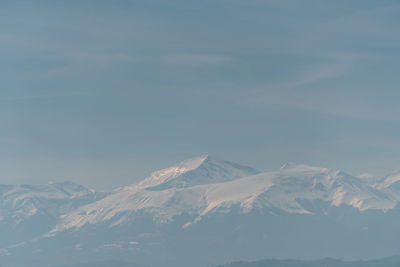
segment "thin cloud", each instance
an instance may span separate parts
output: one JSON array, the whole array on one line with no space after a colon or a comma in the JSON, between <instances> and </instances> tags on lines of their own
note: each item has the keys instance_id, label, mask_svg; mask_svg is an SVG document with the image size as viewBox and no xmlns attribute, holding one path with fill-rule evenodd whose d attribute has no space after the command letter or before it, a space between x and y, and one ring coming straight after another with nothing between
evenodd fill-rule
<instances>
[{"instance_id":1,"label":"thin cloud","mask_svg":"<svg viewBox=\"0 0 400 267\"><path fill-rule=\"evenodd\" d=\"M359 55L337 55L332 57L331 62L319 65L299 72L288 79L277 83L269 84L265 84L258 86L249 88L247 91L249 93L248 102L251 104L262 104L271 103L278 103L287 100L292 96L295 96L300 89L304 90L308 86L330 79L342 76L350 72L359 59ZM279 98L282 101L276 102Z\"/></svg>"},{"instance_id":2,"label":"thin cloud","mask_svg":"<svg viewBox=\"0 0 400 267\"><path fill-rule=\"evenodd\" d=\"M230 83L224 84L214 85L212 92L216 96L225 98L231 97L233 101L241 106L253 109L290 110L296 110L304 112L311 112L348 118L388 121L399 121L397 105L388 105L378 107L374 100L363 94L356 88L337 88L330 82L336 79L344 79L344 81L354 73L360 65L361 60L379 60L380 56L372 54L363 54L339 54L331 57L330 63L321 64L299 72L288 79L277 83L254 85L234 85ZM342 94L344 90L347 94Z\"/></svg>"},{"instance_id":3,"label":"thin cloud","mask_svg":"<svg viewBox=\"0 0 400 267\"><path fill-rule=\"evenodd\" d=\"M226 56L216 55L204 54L182 53L171 53L163 56L162 60L165 64L178 67L195 67L207 65L214 65L223 64L228 62L232 60L232 58Z\"/></svg>"},{"instance_id":4,"label":"thin cloud","mask_svg":"<svg viewBox=\"0 0 400 267\"><path fill-rule=\"evenodd\" d=\"M262 85L248 90L248 97L245 105L270 108L280 110L290 109L308 112L312 112L348 118L387 121L399 121L397 105L388 105L377 107L375 99L369 98L356 88L336 88L328 81L334 79L345 78L351 75L354 70L358 67L361 60L367 58L371 60L380 58L376 55L370 54L343 54L334 56L335 60L332 63L318 66L299 73L290 79L281 83ZM346 91L345 96L342 91Z\"/></svg>"},{"instance_id":5,"label":"thin cloud","mask_svg":"<svg viewBox=\"0 0 400 267\"><path fill-rule=\"evenodd\" d=\"M40 93L27 94L15 96L0 97L0 101L15 101L26 100L43 99L56 98L69 97L88 96L93 94L87 91L73 91L75 90L67 91L63 90L62 92L58 92Z\"/></svg>"}]
</instances>

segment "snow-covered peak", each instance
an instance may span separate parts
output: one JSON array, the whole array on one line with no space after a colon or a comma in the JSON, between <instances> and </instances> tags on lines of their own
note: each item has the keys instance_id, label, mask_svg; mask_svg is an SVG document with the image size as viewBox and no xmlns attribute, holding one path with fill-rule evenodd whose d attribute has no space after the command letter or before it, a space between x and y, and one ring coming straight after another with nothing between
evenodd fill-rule
<instances>
[{"instance_id":1,"label":"snow-covered peak","mask_svg":"<svg viewBox=\"0 0 400 267\"><path fill-rule=\"evenodd\" d=\"M75 197L84 195L94 193L94 189L89 189L79 184L73 182L67 181L63 182L50 182L49 184L51 187L72 197Z\"/></svg>"},{"instance_id":2,"label":"snow-covered peak","mask_svg":"<svg viewBox=\"0 0 400 267\"><path fill-rule=\"evenodd\" d=\"M261 173L249 167L207 156L190 159L168 168L155 172L149 177L137 184L117 190L105 198L82 207L62 217L62 221L57 225L51 234L69 229L77 229L88 224L106 223L113 226L128 222L140 214L150 214L157 223L170 223L175 216L186 214L195 219L188 222L186 226L216 212L229 212L230 207L240 207L245 213L255 209L268 209L300 214L311 214L315 212L321 212L330 207L350 206L361 211L373 209L386 211L392 209L399 203L398 199L361 179L339 170L334 170L300 164L286 164L278 171Z\"/></svg>"},{"instance_id":3,"label":"snow-covered peak","mask_svg":"<svg viewBox=\"0 0 400 267\"><path fill-rule=\"evenodd\" d=\"M396 171L388 175L383 178L378 182L377 186L382 189L385 188L389 188L397 184L399 184L400 180L400 171Z\"/></svg>"},{"instance_id":4,"label":"snow-covered peak","mask_svg":"<svg viewBox=\"0 0 400 267\"><path fill-rule=\"evenodd\" d=\"M60 183L51 183L44 185L29 185L25 184L19 185L0 185L0 216L17 224L28 218L38 214L45 214L56 218L60 215L88 202L97 200L99 198L95 192L83 186L70 182L64 182Z\"/></svg>"},{"instance_id":5,"label":"snow-covered peak","mask_svg":"<svg viewBox=\"0 0 400 267\"><path fill-rule=\"evenodd\" d=\"M362 183L367 184L372 187L375 188L377 188L379 184L379 183L382 178L373 174L368 173L364 173L356 176L354 176L362 182Z\"/></svg>"},{"instance_id":6,"label":"snow-covered peak","mask_svg":"<svg viewBox=\"0 0 400 267\"><path fill-rule=\"evenodd\" d=\"M77 229L87 224L108 223L111 227L126 222L142 213L150 214L157 223L170 223L176 215L188 214L197 218L184 225L188 226L205 216L218 212L229 212L230 207L240 207L245 213L255 209L266 209L279 210L290 213L305 214L320 212L315 210L320 203L324 203L328 206L350 206L362 211L367 209L388 210L394 207L397 201L388 197L361 180L342 171L296 164L291 164L274 172L259 173L253 169L229 162L208 157L202 157L183 162L172 167L156 172L138 185L119 190L100 200L83 207L64 216L51 234L73 228Z\"/></svg>"},{"instance_id":7,"label":"snow-covered peak","mask_svg":"<svg viewBox=\"0 0 400 267\"><path fill-rule=\"evenodd\" d=\"M183 161L171 167L154 172L147 178L137 184L137 186L154 190L161 190L174 187L180 188L203 184L211 184L229 181L259 173L260 172L250 167L219 159L207 155L190 159Z\"/></svg>"},{"instance_id":8,"label":"snow-covered peak","mask_svg":"<svg viewBox=\"0 0 400 267\"><path fill-rule=\"evenodd\" d=\"M85 187L75 183L69 182L65 182L55 183L51 182L46 185L28 185L24 184L16 186L11 186L8 191L3 194L3 197L10 198L8 197L19 198L37 198L58 199L71 198L93 193L93 191Z\"/></svg>"},{"instance_id":9,"label":"snow-covered peak","mask_svg":"<svg viewBox=\"0 0 400 267\"><path fill-rule=\"evenodd\" d=\"M368 173L365 173L355 176L360 179L370 180L375 179L377 179L377 176L373 174Z\"/></svg>"},{"instance_id":10,"label":"snow-covered peak","mask_svg":"<svg viewBox=\"0 0 400 267\"><path fill-rule=\"evenodd\" d=\"M304 164L290 163L286 163L281 166L280 171L288 172L305 173L325 173L329 171L329 169L325 168L317 167Z\"/></svg>"},{"instance_id":11,"label":"snow-covered peak","mask_svg":"<svg viewBox=\"0 0 400 267\"><path fill-rule=\"evenodd\" d=\"M140 187L146 187L155 186L164 183L181 175L186 172L193 170L197 168L207 159L208 155L192 158L181 162L176 165L163 169L153 172L150 176L139 183Z\"/></svg>"}]
</instances>

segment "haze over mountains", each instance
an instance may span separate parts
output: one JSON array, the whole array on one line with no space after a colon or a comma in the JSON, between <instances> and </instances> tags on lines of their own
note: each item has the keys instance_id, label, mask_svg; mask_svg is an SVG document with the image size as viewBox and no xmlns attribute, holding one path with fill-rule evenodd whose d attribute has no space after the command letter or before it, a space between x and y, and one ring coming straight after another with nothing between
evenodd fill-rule
<instances>
[{"instance_id":1,"label":"haze over mountains","mask_svg":"<svg viewBox=\"0 0 400 267\"><path fill-rule=\"evenodd\" d=\"M400 173L393 173L382 178L370 177L356 177L338 170L295 164L286 164L275 172L262 172L250 167L206 156L184 161L174 166L155 172L140 182L105 193L98 193L76 184L70 183L51 184L43 186L0 186L0 230L1 234L0 263L7 266L44 266L116 259L152 266L208 266L240 260L253 260L265 258L298 258L313 259L327 257L354 259L378 258L400 254L398 243L400 232L398 225L400 218Z\"/></svg>"}]
</instances>

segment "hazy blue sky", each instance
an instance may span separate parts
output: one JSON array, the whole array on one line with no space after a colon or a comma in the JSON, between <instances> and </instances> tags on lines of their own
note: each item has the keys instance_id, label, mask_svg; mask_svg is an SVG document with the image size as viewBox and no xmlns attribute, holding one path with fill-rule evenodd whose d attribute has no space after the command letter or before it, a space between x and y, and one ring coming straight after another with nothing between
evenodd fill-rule
<instances>
[{"instance_id":1,"label":"hazy blue sky","mask_svg":"<svg viewBox=\"0 0 400 267\"><path fill-rule=\"evenodd\" d=\"M341 169L354 174L369 172L381 175L400 168L400 29L400 2L391 0L281 1L235 0L97 1L0 1L0 65L1 81L0 104L0 183L44 183L50 180L70 180L104 189L135 182L150 172L189 157L206 154L251 165L262 170L276 169L285 162L296 162Z\"/></svg>"}]
</instances>

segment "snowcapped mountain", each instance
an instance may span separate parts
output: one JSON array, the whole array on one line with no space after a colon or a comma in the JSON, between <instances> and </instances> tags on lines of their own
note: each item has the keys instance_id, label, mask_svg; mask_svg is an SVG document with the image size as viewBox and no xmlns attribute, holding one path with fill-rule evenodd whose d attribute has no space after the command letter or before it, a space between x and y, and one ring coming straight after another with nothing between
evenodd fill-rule
<instances>
[{"instance_id":1,"label":"snowcapped mountain","mask_svg":"<svg viewBox=\"0 0 400 267\"><path fill-rule=\"evenodd\" d=\"M2 237L0 244L6 244L12 242L21 242L47 232L52 229L59 219L60 215L70 212L81 206L97 200L106 195L102 193L98 193L77 184L68 182L62 183L52 183L45 185L0 185L0 233Z\"/></svg>"},{"instance_id":2,"label":"snowcapped mountain","mask_svg":"<svg viewBox=\"0 0 400 267\"><path fill-rule=\"evenodd\" d=\"M259 171L249 167L226 161L213 158L209 156L204 156L184 161L174 166L152 173L149 177L138 183L117 190L108 196L101 200L82 207L63 216L61 221L53 231L54 232L66 230L72 228L79 228L87 224L94 224L108 222L111 226L115 226L124 222L135 216L135 213L142 211L153 214L155 220L162 222L168 222L172 220L174 216L180 215L184 213L195 214L200 214L207 206L207 188L221 183L224 184L241 178L259 173Z\"/></svg>"},{"instance_id":3,"label":"snowcapped mountain","mask_svg":"<svg viewBox=\"0 0 400 267\"><path fill-rule=\"evenodd\" d=\"M344 205L363 211L368 209L386 211L396 207L399 198L390 193L380 190L380 186L372 186L361 179L352 176L341 171L337 171L304 165L286 164L278 171L261 173L251 168L216 159L207 156L188 160L177 165L154 173L149 177L136 184L117 190L108 196L98 201L81 207L63 216L60 222L53 231L53 233L70 229L78 229L84 226L98 224L107 224L112 227L135 219L137 213L149 214L158 223L170 223L174 217L184 214L195 216L194 220L185 222L184 227L188 227L209 213L218 212L228 212L231 207L239 206L243 213L256 209L277 209L288 213L309 214L318 212L309 206L310 202L320 201L336 207ZM386 178L385 189L390 183Z\"/></svg>"},{"instance_id":4,"label":"snowcapped mountain","mask_svg":"<svg viewBox=\"0 0 400 267\"><path fill-rule=\"evenodd\" d=\"M47 215L54 218L58 218L59 216L77 208L78 207L98 199L99 194L80 185L69 182L62 183L51 183L47 185L36 185L38 186L28 185L11 186L9 185L0 185L0 195L1 201L0 212L2 220L8 219L17 224L21 223L24 219L40 214Z\"/></svg>"},{"instance_id":5,"label":"snowcapped mountain","mask_svg":"<svg viewBox=\"0 0 400 267\"><path fill-rule=\"evenodd\" d=\"M147 188L151 190L162 190L170 188L183 188L203 184L212 184L225 182L252 175L259 173L260 172L250 167L227 161L218 159L217 159L207 155L186 160L174 166L154 172L150 176L134 186L138 186L143 188Z\"/></svg>"},{"instance_id":6,"label":"snowcapped mountain","mask_svg":"<svg viewBox=\"0 0 400 267\"><path fill-rule=\"evenodd\" d=\"M0 250L9 259L20 253L28 254L35 258L60 263L60 257L68 255L66 259L73 257L76 261L86 261L115 258L158 266L188 266L196 258L196 266L213 265L226 261L272 257L345 257L349 255L380 257L389 256L397 253L396 245L400 232L397 226L400 219L399 203L400 199L400 173L396 172L382 178L367 176L356 177L342 171L299 164L286 164L276 171L261 172L249 167L207 156L203 156L183 161L173 166L153 173L140 182L120 188L106 194L99 194L75 184L52 184L44 186L0 186L0 195L2 202L0 226L10 230L10 223L6 225L4 221L20 224L30 230L35 225L46 225L28 236L31 241L14 246L3 246ZM38 247L44 252L31 253ZM206 249L208 254L198 253ZM376 231L381 231L378 239Z\"/></svg>"},{"instance_id":7,"label":"snowcapped mountain","mask_svg":"<svg viewBox=\"0 0 400 267\"><path fill-rule=\"evenodd\" d=\"M377 182L374 186L379 189L391 192L396 198L399 198L400 196L400 171L396 171L384 177Z\"/></svg>"},{"instance_id":8,"label":"snowcapped mountain","mask_svg":"<svg viewBox=\"0 0 400 267\"><path fill-rule=\"evenodd\" d=\"M46 185L41 185L37 186L27 185L12 186L8 185L0 185L1 190L0 192L1 202L0 213L3 219L8 217L13 220L14 223L18 224L25 218L34 216L38 213L45 213L51 216L56 217L75 208L73 203L77 200L81 200L94 193L94 192L82 186L68 182L63 183L53 183Z\"/></svg>"}]
</instances>

